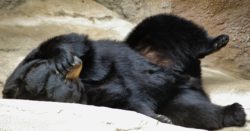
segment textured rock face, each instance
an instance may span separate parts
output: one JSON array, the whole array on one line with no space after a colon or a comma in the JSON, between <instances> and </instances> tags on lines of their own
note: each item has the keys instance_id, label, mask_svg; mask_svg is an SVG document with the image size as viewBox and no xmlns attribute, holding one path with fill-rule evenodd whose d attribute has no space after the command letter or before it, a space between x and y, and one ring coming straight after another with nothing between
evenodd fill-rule
<instances>
[{"instance_id":1,"label":"textured rock face","mask_svg":"<svg viewBox=\"0 0 250 131\"><path fill-rule=\"evenodd\" d=\"M156 14L161 13L170 13L171 9L171 0L94 0L101 4L110 9L113 10L118 13L124 18L136 23L139 22L146 17Z\"/></svg>"},{"instance_id":2,"label":"textured rock face","mask_svg":"<svg viewBox=\"0 0 250 131\"><path fill-rule=\"evenodd\" d=\"M214 35L217 35L221 33L230 34L230 44L220 51L208 57L204 61L204 65L212 67L216 67L226 71L232 74L235 74L246 79L250 79L250 18L250 0L214 0L210 1L188 0L173 0L172 3L172 12L179 15L196 22L200 24L206 28L208 32Z\"/></svg>"}]
</instances>

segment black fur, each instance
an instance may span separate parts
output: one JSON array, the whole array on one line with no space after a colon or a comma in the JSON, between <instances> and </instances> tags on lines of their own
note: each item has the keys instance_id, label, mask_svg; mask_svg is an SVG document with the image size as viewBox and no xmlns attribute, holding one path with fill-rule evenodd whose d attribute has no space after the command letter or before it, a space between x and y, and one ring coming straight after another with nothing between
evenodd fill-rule
<instances>
[{"instance_id":1,"label":"black fur","mask_svg":"<svg viewBox=\"0 0 250 131\"><path fill-rule=\"evenodd\" d=\"M246 120L244 111L240 104L236 103L225 107L219 106L211 103L210 100L204 91L202 87L201 72L200 59L219 50L228 43L229 39L228 35L220 35L216 37L208 36L205 30L190 21L171 15L158 15L150 17L139 23L129 35L125 41L131 48L139 52L152 62L157 64L164 68L169 67L179 72L183 75L189 76L190 80L186 84L179 86L175 91L175 96L159 107L158 113L168 116L174 124L190 127L209 129L217 129L229 126L243 126ZM225 113L227 109L231 111L231 113Z\"/></svg>"},{"instance_id":2,"label":"black fur","mask_svg":"<svg viewBox=\"0 0 250 131\"><path fill-rule=\"evenodd\" d=\"M170 70L161 68L156 65L151 63L146 59L122 43L113 41L92 41L83 35L71 34L66 35L58 36L43 43L36 49L29 54L25 59L16 69L8 79L5 86L3 93L4 98L14 98L23 99L42 100L59 101L83 103L100 106L104 106L129 110L133 110L160 120L164 122L171 122L168 118L160 115L154 114L160 104L164 102L172 94L168 94L168 90L170 90L183 80L178 78L178 73L173 72ZM72 66L74 62L73 55L81 59L83 64L83 70L80 75L80 78L76 80L70 81L65 78L65 75ZM86 100L80 98L84 98L86 92L87 98Z\"/></svg>"},{"instance_id":3,"label":"black fur","mask_svg":"<svg viewBox=\"0 0 250 131\"><path fill-rule=\"evenodd\" d=\"M24 60L20 63L11 75L6 81L5 86L3 92L3 98L11 98L24 99L39 100L54 101L65 102L69 102L86 103L86 94L85 89L80 79L70 80L65 80L64 76L66 72L64 68L68 67L77 60L71 55L78 55L86 49L79 45L84 41L84 37L76 35L68 35L66 36L62 36L56 37L45 42L28 54ZM75 46L67 46L67 44L71 44Z\"/></svg>"},{"instance_id":4,"label":"black fur","mask_svg":"<svg viewBox=\"0 0 250 131\"><path fill-rule=\"evenodd\" d=\"M212 104L202 88L200 61L199 59L216 51L226 45L229 39L227 35L221 35L215 38L207 36L206 31L189 21L170 15L158 15L146 19L139 24L128 36L124 43L106 40L96 41L90 40L85 35L69 34L55 37L41 44L37 49L33 50L17 68L7 80L3 92L4 98L15 98L39 100L61 101L70 102L85 103L93 105L110 107L136 111L167 123L173 122L175 124L190 127L209 129L217 129L228 126L243 126L245 122L245 114L240 104L235 104L224 107ZM65 79L65 75L80 58L84 66L79 79L69 81Z\"/></svg>"}]
</instances>

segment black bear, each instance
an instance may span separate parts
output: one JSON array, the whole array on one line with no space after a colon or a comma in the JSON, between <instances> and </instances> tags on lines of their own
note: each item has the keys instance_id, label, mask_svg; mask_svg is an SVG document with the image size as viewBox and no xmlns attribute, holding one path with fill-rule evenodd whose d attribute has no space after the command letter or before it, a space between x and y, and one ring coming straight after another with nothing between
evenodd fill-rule
<instances>
[{"instance_id":1,"label":"black bear","mask_svg":"<svg viewBox=\"0 0 250 131\"><path fill-rule=\"evenodd\" d=\"M32 51L18 66L7 80L3 92L4 98L10 98L54 101L84 103L92 105L123 109L136 111L167 123L171 122L175 124L190 127L208 129L217 129L229 126L243 126L246 120L244 111L241 105L237 103L224 107L212 104L202 88L200 59L218 50L227 44L229 40L228 35L221 35L215 38L208 36L205 30L191 22L181 18L171 15L162 14L150 17L139 23L129 35L124 42L119 42L107 40L94 41L89 39L84 35L72 34L57 36L44 42L37 48Z\"/></svg>"},{"instance_id":2,"label":"black bear","mask_svg":"<svg viewBox=\"0 0 250 131\"><path fill-rule=\"evenodd\" d=\"M137 51L146 58L152 62L164 68L169 67L174 70L176 70L183 75L189 76L189 82L176 88L174 93L175 95L172 99L167 101L159 107L157 113L168 116L174 124L191 127L210 129L216 129L229 126L243 126L245 122L245 113L241 105L237 103L224 107L213 104L210 102L209 98L202 88L201 71L200 60L206 56L219 50L227 44L229 40L229 36L225 35L221 35L214 37L209 36L205 30L192 22L172 15L167 15L163 14L163 15L152 16L139 23L128 36L125 41L129 47Z\"/></svg>"}]
</instances>

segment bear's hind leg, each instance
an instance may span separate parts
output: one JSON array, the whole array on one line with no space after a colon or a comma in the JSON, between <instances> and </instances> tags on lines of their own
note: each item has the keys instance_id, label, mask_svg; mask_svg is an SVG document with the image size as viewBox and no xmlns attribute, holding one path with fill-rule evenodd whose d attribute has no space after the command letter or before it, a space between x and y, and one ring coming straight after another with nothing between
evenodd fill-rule
<instances>
[{"instance_id":1,"label":"bear's hind leg","mask_svg":"<svg viewBox=\"0 0 250 131\"><path fill-rule=\"evenodd\" d=\"M231 105L229 105L224 107L224 111L223 113L224 117L224 121L223 123L224 127L235 126L244 126L244 125L246 121L246 113L244 111L243 107L239 103L235 103Z\"/></svg>"},{"instance_id":2,"label":"bear's hind leg","mask_svg":"<svg viewBox=\"0 0 250 131\"><path fill-rule=\"evenodd\" d=\"M227 44L229 41L229 37L230 36L226 35L222 34L224 35L220 35L213 39L211 44L212 44L214 49L212 50L216 51L227 45Z\"/></svg>"},{"instance_id":3,"label":"bear's hind leg","mask_svg":"<svg viewBox=\"0 0 250 131\"><path fill-rule=\"evenodd\" d=\"M218 51L219 50L225 46L226 46L229 41L229 36L224 34L220 35L214 38L208 38L208 43L203 45L205 46L200 50L198 54L198 58L204 58L206 56Z\"/></svg>"},{"instance_id":4,"label":"bear's hind leg","mask_svg":"<svg viewBox=\"0 0 250 131\"><path fill-rule=\"evenodd\" d=\"M165 115L171 119L174 124L182 126L197 128L212 130L219 129L224 127L235 126L242 126L246 123L245 113L241 106L241 105L236 103L228 106L223 107L223 106L216 105L210 102L208 97L204 95L204 94L197 90L189 89L181 89L176 97L170 101L165 105L161 109L159 113Z\"/></svg>"}]
</instances>

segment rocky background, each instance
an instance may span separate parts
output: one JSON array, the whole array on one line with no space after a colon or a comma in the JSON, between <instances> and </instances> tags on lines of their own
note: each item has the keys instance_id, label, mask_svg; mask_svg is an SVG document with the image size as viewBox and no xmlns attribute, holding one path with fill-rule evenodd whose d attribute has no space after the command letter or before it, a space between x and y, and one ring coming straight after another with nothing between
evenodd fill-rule
<instances>
[{"instance_id":1,"label":"rocky background","mask_svg":"<svg viewBox=\"0 0 250 131\"><path fill-rule=\"evenodd\" d=\"M250 0L62 0L1 0L0 3L0 86L0 92L6 79L13 70L26 54L43 41L53 36L66 33L74 32L88 34L91 39L114 39L119 40L123 39L132 28L136 24L146 17L154 14L163 13L173 13L193 21L204 27L208 32L214 36L224 33L229 34L231 40L228 46L227 46L220 51L204 59L202 64L205 87L213 102L223 105L229 104L236 102L243 104L249 115L250 109L249 101L250 97ZM249 124L244 128L239 128L242 130L250 130ZM238 130L238 128L229 128L225 130Z\"/></svg>"}]
</instances>

